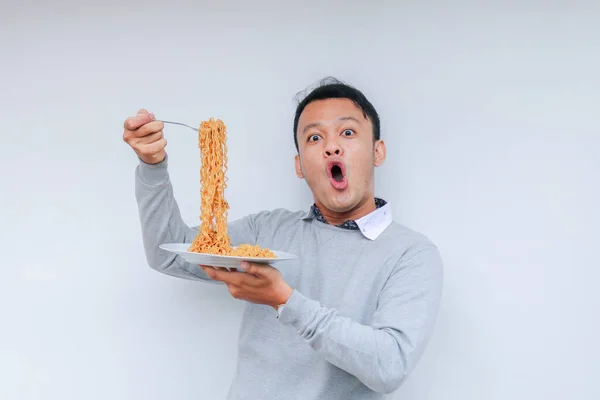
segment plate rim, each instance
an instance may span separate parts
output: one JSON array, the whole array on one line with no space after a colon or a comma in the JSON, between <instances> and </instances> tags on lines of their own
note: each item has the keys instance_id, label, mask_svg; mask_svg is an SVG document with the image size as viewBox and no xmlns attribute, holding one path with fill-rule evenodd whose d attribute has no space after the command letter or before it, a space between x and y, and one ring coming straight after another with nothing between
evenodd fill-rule
<instances>
[{"instance_id":1,"label":"plate rim","mask_svg":"<svg viewBox=\"0 0 600 400\"><path fill-rule=\"evenodd\" d=\"M219 254L203 253L193 252L185 250L172 249L166 248L163 246L172 245L186 245L189 247L192 243L171 242L167 243L161 243L159 246L162 250L180 254L185 255L199 256L221 258L219 259L240 260L242 261L247 260L256 260L265 262L284 261L299 257L297 255L287 252L279 250L275 250L271 249L271 251L278 253L282 253L286 257L284 258L251 257L224 255Z\"/></svg>"}]
</instances>

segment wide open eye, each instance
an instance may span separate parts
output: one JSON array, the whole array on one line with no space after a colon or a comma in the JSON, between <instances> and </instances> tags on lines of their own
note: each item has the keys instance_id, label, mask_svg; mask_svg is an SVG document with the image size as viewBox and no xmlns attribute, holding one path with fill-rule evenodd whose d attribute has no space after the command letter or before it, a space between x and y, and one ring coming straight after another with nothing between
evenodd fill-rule
<instances>
[{"instance_id":1,"label":"wide open eye","mask_svg":"<svg viewBox=\"0 0 600 400\"><path fill-rule=\"evenodd\" d=\"M355 132L354 131L350 129L347 129L342 132L342 135L347 136L351 136L355 134Z\"/></svg>"},{"instance_id":2,"label":"wide open eye","mask_svg":"<svg viewBox=\"0 0 600 400\"><path fill-rule=\"evenodd\" d=\"M312 134L314 135L310 135L308 139L309 142L315 142L319 140L320 138L320 136L316 134Z\"/></svg>"}]
</instances>

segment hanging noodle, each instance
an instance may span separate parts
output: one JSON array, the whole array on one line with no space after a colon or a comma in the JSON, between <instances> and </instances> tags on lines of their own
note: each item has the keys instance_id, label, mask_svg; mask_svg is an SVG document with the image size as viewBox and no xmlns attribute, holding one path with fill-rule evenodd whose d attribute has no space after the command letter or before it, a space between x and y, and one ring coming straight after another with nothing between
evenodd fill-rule
<instances>
[{"instance_id":1,"label":"hanging noodle","mask_svg":"<svg viewBox=\"0 0 600 400\"><path fill-rule=\"evenodd\" d=\"M275 258L274 253L257 245L243 244L234 248L230 243L227 227L229 206L224 197L224 191L226 187L227 155L226 128L222 120L212 118L208 121L202 121L198 131L198 145L200 149L201 163L200 175L201 193L201 224L198 232L188 251L194 252L223 255L266 258Z\"/></svg>"}]
</instances>

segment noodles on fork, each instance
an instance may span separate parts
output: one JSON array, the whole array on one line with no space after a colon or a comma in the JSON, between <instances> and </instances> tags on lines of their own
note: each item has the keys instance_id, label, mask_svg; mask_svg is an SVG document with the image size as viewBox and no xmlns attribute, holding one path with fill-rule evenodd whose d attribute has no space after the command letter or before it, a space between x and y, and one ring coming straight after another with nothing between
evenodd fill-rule
<instances>
[{"instance_id":1,"label":"noodles on fork","mask_svg":"<svg viewBox=\"0 0 600 400\"><path fill-rule=\"evenodd\" d=\"M224 197L224 191L226 187L227 156L226 127L220 119L209 118L211 120L202 122L198 131L198 145L200 149L201 163L200 175L201 191L201 224L198 232L188 251L195 252L222 255L264 258L277 258L273 252L257 245L242 244L234 248L231 244L227 229L229 205Z\"/></svg>"}]
</instances>

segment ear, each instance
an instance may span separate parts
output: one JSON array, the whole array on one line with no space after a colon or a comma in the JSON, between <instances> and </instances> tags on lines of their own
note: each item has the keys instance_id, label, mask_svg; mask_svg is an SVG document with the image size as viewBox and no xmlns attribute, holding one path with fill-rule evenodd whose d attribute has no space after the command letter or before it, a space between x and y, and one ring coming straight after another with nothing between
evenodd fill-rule
<instances>
[{"instance_id":1,"label":"ear","mask_svg":"<svg viewBox=\"0 0 600 400\"><path fill-rule=\"evenodd\" d=\"M303 173L300 158L298 153L295 157L295 168L297 177L301 179L304 179L304 175Z\"/></svg>"},{"instance_id":2,"label":"ear","mask_svg":"<svg viewBox=\"0 0 600 400\"><path fill-rule=\"evenodd\" d=\"M386 149L385 144L383 140L379 140L375 143L374 152L374 166L378 167L384 163L386 156Z\"/></svg>"}]
</instances>

